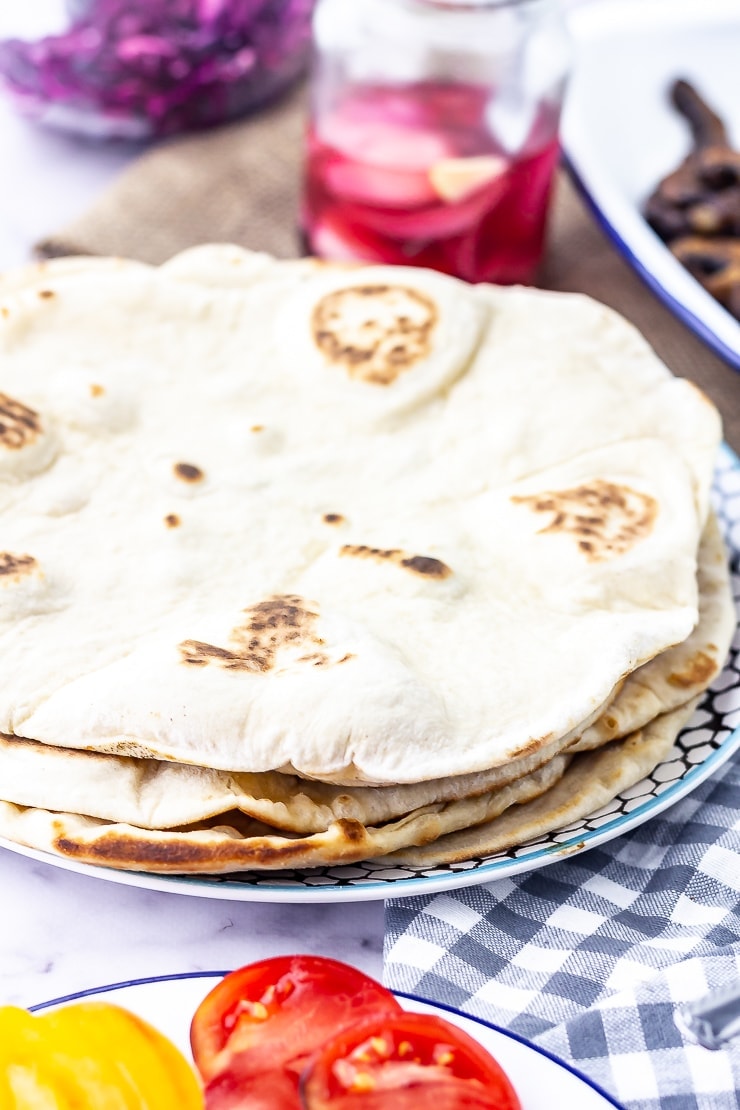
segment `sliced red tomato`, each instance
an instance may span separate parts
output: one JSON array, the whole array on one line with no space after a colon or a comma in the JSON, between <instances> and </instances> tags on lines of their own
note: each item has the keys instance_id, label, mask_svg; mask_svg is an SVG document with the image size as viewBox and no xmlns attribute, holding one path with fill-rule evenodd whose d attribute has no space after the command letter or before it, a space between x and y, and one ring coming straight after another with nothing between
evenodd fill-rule
<instances>
[{"instance_id":1,"label":"sliced red tomato","mask_svg":"<svg viewBox=\"0 0 740 1110\"><path fill-rule=\"evenodd\" d=\"M260 1072L248 1071L242 1074L237 1056L225 1070L214 1077L204 1088L205 1110L244 1110L245 1106L252 1110L300 1110L300 1100L298 1092L298 1074L285 1068L271 1068L266 1064Z\"/></svg>"},{"instance_id":2,"label":"sliced red tomato","mask_svg":"<svg viewBox=\"0 0 740 1110\"><path fill-rule=\"evenodd\" d=\"M502 1068L482 1046L457 1027L434 1015L401 1012L395 1015L373 1019L342 1031L310 1063L302 1076L300 1090L303 1110L417 1110L425 1104L436 1110L521 1110L517 1095Z\"/></svg>"},{"instance_id":3,"label":"sliced red tomato","mask_svg":"<svg viewBox=\"0 0 740 1110\"><path fill-rule=\"evenodd\" d=\"M346 1025L398 1012L400 1008L392 993L366 974L341 962L317 956L301 955L265 959L228 974L201 1002L191 1023L191 1044L194 1061L206 1085L207 1105L228 1107L227 1095L236 1082L249 1087L249 1106L259 1106L259 1090L270 1093L270 1083L294 1092L294 1102L265 1101L273 1107L298 1106L297 1079L307 1059Z\"/></svg>"}]
</instances>

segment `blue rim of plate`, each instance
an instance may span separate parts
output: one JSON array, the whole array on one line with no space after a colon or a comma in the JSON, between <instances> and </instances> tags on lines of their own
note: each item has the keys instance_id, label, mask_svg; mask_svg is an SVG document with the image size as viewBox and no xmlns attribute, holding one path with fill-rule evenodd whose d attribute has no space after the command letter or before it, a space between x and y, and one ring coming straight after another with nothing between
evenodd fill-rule
<instances>
[{"instance_id":1,"label":"blue rim of plate","mask_svg":"<svg viewBox=\"0 0 740 1110\"><path fill-rule=\"evenodd\" d=\"M740 353L727 346L701 318L685 306L681 300L670 293L652 271L633 250L606 215L576 167L565 148L562 153L562 162L575 186L597 223L638 276L668 309L671 313L735 371L740 371Z\"/></svg>"},{"instance_id":2,"label":"blue rim of plate","mask_svg":"<svg viewBox=\"0 0 740 1110\"><path fill-rule=\"evenodd\" d=\"M740 748L740 636L737 631L724 668L706 694L693 717L679 735L670 756L648 776L596 812L560 830L494 856L472 858L464 862L423 869L372 862L280 872L247 872L223 875L171 875L118 870L97 865L80 864L38 849L27 848L0 838L0 846L50 865L121 884L197 897L275 903L312 903L375 900L438 893L522 874L575 856L633 830L691 793ZM712 492L713 504L728 548L736 609L740 610L740 458L724 443L718 455ZM721 708L715 707L714 698L722 698Z\"/></svg>"},{"instance_id":3,"label":"blue rim of plate","mask_svg":"<svg viewBox=\"0 0 740 1110\"><path fill-rule=\"evenodd\" d=\"M496 1032L534 1051L558 1065L592 1089L617 1110L625 1110L622 1104L617 1101L613 1096L597 1083L569 1062L516 1033L480 1017L461 1011L450 1005L404 992L394 991L396 996L417 1004L432 1004L438 1009L449 1013L459 1015L471 1021Z\"/></svg>"},{"instance_id":4,"label":"blue rim of plate","mask_svg":"<svg viewBox=\"0 0 740 1110\"><path fill-rule=\"evenodd\" d=\"M444 1012L456 1015L504 1036L532 1050L564 1069L591 1089L617 1110L624 1110L623 1106L608 1092L574 1066L546 1049L507 1029L477 1016L459 1010L448 1004L401 991L393 991L396 996L414 1004L430 1005ZM200 971L177 973L127 980L94 988L89 988L54 998L28 1007L30 1012L42 1012L47 1009L123 989L169 982L213 978L222 978L230 972L224 970Z\"/></svg>"}]
</instances>

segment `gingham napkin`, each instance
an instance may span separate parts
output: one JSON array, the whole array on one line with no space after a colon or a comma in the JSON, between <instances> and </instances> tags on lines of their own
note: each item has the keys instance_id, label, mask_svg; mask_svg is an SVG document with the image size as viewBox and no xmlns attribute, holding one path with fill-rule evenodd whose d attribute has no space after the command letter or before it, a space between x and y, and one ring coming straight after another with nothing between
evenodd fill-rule
<instances>
[{"instance_id":1,"label":"gingham napkin","mask_svg":"<svg viewBox=\"0 0 740 1110\"><path fill-rule=\"evenodd\" d=\"M740 762L736 757L679 803L624 836L565 861L520 876L427 897L387 902L384 977L390 987L442 1002L515 1031L574 1065L630 1110L737 1110L740 1105L740 1037L718 1052L690 1043L674 1025L674 1006L740 977Z\"/></svg>"}]
</instances>

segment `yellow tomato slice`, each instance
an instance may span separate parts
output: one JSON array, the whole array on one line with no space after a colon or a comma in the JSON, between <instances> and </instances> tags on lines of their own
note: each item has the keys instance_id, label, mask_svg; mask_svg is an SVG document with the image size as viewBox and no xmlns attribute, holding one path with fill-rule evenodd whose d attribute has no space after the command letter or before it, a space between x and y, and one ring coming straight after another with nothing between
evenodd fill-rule
<instances>
[{"instance_id":1,"label":"yellow tomato slice","mask_svg":"<svg viewBox=\"0 0 740 1110\"><path fill-rule=\"evenodd\" d=\"M73 1070L64 1066L64 1060L55 1053L45 1039L40 1023L27 1011L14 1007L2 1007L0 1014L0 1110L69 1110L76 1106L83 1106L82 1091Z\"/></svg>"},{"instance_id":2,"label":"yellow tomato slice","mask_svg":"<svg viewBox=\"0 0 740 1110\"><path fill-rule=\"evenodd\" d=\"M100 1001L67 1006L35 1016L14 1007L0 1008L0 1110L176 1110L203 1110L203 1097L193 1069L172 1043L146 1022L121 1007Z\"/></svg>"}]
</instances>

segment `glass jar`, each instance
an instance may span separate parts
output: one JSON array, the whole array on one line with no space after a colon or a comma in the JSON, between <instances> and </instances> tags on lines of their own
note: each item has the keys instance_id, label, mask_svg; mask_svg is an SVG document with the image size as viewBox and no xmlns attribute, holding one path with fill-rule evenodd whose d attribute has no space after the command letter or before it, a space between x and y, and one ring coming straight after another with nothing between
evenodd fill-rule
<instances>
[{"instance_id":1,"label":"glass jar","mask_svg":"<svg viewBox=\"0 0 740 1110\"><path fill-rule=\"evenodd\" d=\"M42 122L95 136L141 139L214 125L248 112L274 96L304 71L310 48L310 29L314 0L62 0L56 2L33 0L33 5L14 5L0 15L0 80L22 109Z\"/></svg>"},{"instance_id":2,"label":"glass jar","mask_svg":"<svg viewBox=\"0 0 740 1110\"><path fill-rule=\"evenodd\" d=\"M426 266L475 282L532 283L542 253L549 194L559 154L558 126L571 53L564 16L555 0L318 0L312 25L315 50L301 224L309 251L324 258Z\"/></svg>"}]
</instances>

